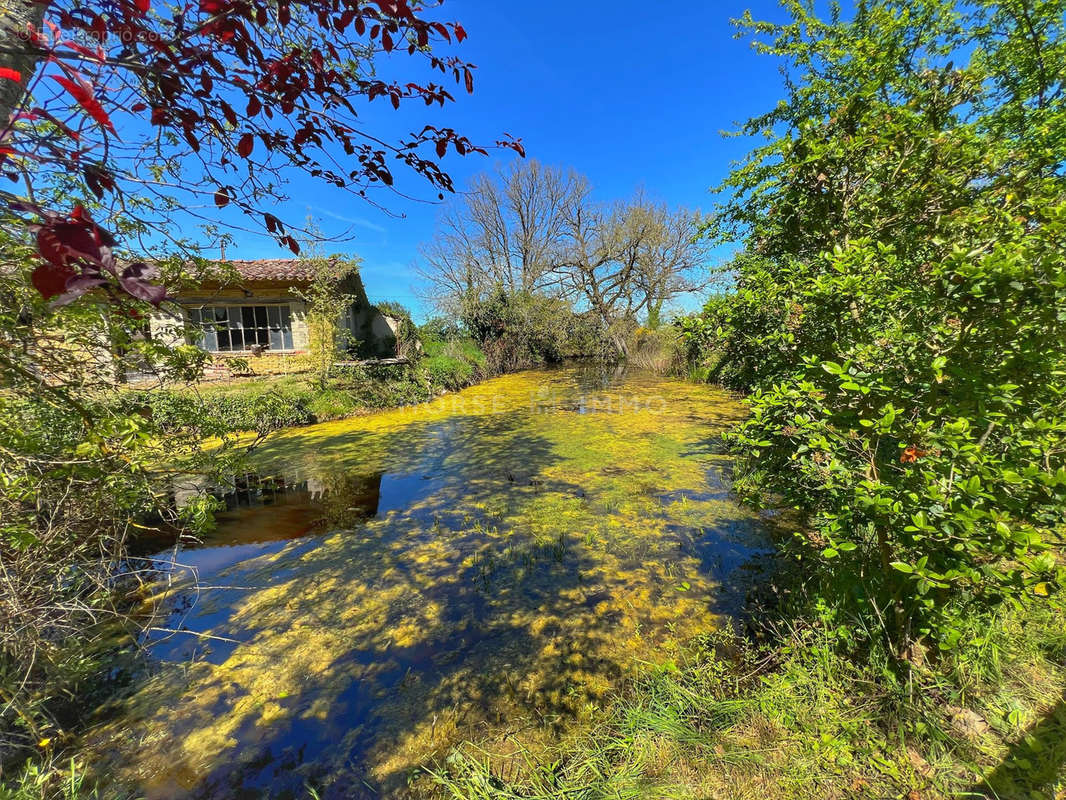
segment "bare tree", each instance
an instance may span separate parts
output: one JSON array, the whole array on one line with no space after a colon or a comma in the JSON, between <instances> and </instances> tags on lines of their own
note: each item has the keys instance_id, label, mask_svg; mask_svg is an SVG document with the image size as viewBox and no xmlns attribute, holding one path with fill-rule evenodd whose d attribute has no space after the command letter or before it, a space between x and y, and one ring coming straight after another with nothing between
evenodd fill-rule
<instances>
[{"instance_id":1,"label":"bare tree","mask_svg":"<svg viewBox=\"0 0 1066 800\"><path fill-rule=\"evenodd\" d=\"M584 203L589 193L588 182L577 174L531 161L514 165L504 172L478 175L459 201L446 207L439 220L436 238L421 249L423 264L419 271L432 287L432 298L443 308L453 310L458 299L474 293L480 295L501 286L509 292L549 290L553 282L551 271L560 259L560 253L566 242L566 208Z\"/></svg>"},{"instance_id":2,"label":"bare tree","mask_svg":"<svg viewBox=\"0 0 1066 800\"><path fill-rule=\"evenodd\" d=\"M450 206L441 217L437 238L423 248L422 275L429 283L434 301L445 310L455 311L462 297L482 296L500 287L510 292L540 292L563 295L596 315L621 355L626 353L626 328L643 312L656 325L664 304L681 294L699 288L706 247L697 236L699 220L695 214L651 201L640 191L629 201L604 204L593 201L588 180L574 173L546 167L534 161L514 166L504 173L478 176L460 203Z\"/></svg>"},{"instance_id":3,"label":"bare tree","mask_svg":"<svg viewBox=\"0 0 1066 800\"><path fill-rule=\"evenodd\" d=\"M596 313L621 355L627 352L624 324L634 322L643 311L657 324L664 303L682 294L700 288L699 274L706 255L705 247L697 236L698 217L684 210L671 210L665 205L652 202L639 192L632 200L604 206L587 203L568 206L566 217L566 233L568 245L553 268L553 273L567 293Z\"/></svg>"}]
</instances>

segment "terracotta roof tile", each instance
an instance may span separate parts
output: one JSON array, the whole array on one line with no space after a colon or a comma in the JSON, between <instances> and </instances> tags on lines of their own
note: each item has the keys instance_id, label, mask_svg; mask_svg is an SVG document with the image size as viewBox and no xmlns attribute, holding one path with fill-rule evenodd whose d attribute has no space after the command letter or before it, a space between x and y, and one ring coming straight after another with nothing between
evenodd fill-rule
<instances>
[{"instance_id":1,"label":"terracotta roof tile","mask_svg":"<svg viewBox=\"0 0 1066 800\"><path fill-rule=\"evenodd\" d=\"M231 259L227 261L244 280L287 282L298 282L311 281L314 276L313 269L310 264L299 259L277 259L235 260Z\"/></svg>"}]
</instances>

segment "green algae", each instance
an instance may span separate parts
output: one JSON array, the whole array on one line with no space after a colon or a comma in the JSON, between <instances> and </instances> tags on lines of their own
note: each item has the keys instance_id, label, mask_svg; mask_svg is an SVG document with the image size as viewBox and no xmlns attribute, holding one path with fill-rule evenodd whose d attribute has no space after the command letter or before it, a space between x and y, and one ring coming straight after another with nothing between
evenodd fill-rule
<instances>
[{"instance_id":1,"label":"green algae","mask_svg":"<svg viewBox=\"0 0 1066 800\"><path fill-rule=\"evenodd\" d=\"M240 790L280 794L316 784L326 796L420 796L420 769L467 739L533 750L592 721L608 693L647 664L666 663L689 640L718 626L728 578L750 554L759 524L722 491L720 476L728 464L716 445L717 434L741 417L742 407L722 391L646 375L603 381L578 368L508 375L421 406L278 433L255 455L261 472L297 475L316 489L321 536L243 560L226 571L227 590L204 590L186 624L209 636L197 661L165 665L112 708L85 745L97 753L98 773L149 798L232 796ZM346 518L365 475L401 476L405 502L364 520ZM269 527L272 518L259 513L255 524Z\"/></svg>"}]
</instances>

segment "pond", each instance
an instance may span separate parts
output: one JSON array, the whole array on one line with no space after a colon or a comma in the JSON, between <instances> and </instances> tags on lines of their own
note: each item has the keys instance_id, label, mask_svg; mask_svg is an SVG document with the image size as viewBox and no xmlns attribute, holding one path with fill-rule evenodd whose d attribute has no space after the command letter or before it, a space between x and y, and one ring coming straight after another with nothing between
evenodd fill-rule
<instances>
[{"instance_id":1,"label":"pond","mask_svg":"<svg viewBox=\"0 0 1066 800\"><path fill-rule=\"evenodd\" d=\"M307 797L311 785L321 798L422 796L428 783L423 767L442 760L460 742L474 742L503 757L521 747L537 749L588 723L628 675L676 656L686 641L712 630L737 611L768 541L760 519L731 498L719 436L744 415L740 403L712 387L596 366L525 372L498 378L422 406L279 432L254 453L256 473L241 477L216 530L200 547L181 550L157 599L169 616L149 642L153 671L103 711L107 717L86 742L101 775L145 798Z\"/></svg>"}]
</instances>

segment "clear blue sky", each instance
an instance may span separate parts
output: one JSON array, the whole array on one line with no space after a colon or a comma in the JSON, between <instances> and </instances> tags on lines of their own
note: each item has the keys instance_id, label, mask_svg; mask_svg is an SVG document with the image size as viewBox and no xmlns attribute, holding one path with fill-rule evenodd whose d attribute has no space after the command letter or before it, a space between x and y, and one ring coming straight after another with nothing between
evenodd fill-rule
<instances>
[{"instance_id":1,"label":"clear blue sky","mask_svg":"<svg viewBox=\"0 0 1066 800\"><path fill-rule=\"evenodd\" d=\"M457 102L441 110L412 105L397 112L381 100L369 106L363 116L369 129L397 136L428 123L455 128L477 142L494 141L504 130L523 139L529 156L549 164L572 167L589 177L600 199L623 198L641 186L661 201L707 211L714 202L709 190L755 142L720 135L746 118L770 109L783 94L777 62L754 54L747 40L736 40L730 20L749 8L757 18L779 20L784 16L772 0L704 0L667 4L618 0L542 0L522 3L491 0L447 0L439 15L462 22L470 37L454 51L478 66L474 95L456 91ZM355 239L328 247L364 258L363 279L372 300L394 299L409 306L422 318L426 312L414 295L419 243L432 238L439 207L382 191L374 196L392 216L349 194L323 186L309 177L296 175L280 215L294 223L311 214L324 232L335 236L351 226ZM444 165L462 189L472 175L512 156L508 151L490 151L489 157L448 155ZM242 234L230 258L280 257L286 254L271 239ZM397 188L424 199L436 197L415 175L398 175ZM403 54L379 63L382 76L409 75L411 58Z\"/></svg>"}]
</instances>

